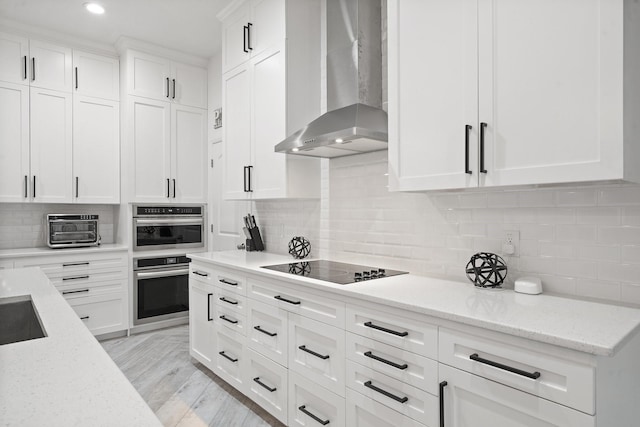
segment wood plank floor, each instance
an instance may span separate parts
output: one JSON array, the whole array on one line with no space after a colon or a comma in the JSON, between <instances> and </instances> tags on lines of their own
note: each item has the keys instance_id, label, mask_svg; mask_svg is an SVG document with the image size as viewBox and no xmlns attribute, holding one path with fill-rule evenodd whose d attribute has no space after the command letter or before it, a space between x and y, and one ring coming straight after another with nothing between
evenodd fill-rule
<instances>
[{"instance_id":1,"label":"wood plank floor","mask_svg":"<svg viewBox=\"0 0 640 427\"><path fill-rule=\"evenodd\" d=\"M178 426L255 427L272 426L283 427L283 425L261 408L211 372L201 364L190 357L189 350L188 325L176 327L108 340L101 342L102 346L149 405L165 426Z\"/></svg>"}]
</instances>

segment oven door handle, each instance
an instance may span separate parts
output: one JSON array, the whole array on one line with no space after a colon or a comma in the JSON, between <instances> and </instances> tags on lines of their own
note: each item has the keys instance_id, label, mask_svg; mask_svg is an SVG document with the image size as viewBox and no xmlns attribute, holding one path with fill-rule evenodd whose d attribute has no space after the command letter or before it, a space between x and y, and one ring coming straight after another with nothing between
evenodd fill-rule
<instances>
[{"instance_id":1,"label":"oven door handle","mask_svg":"<svg viewBox=\"0 0 640 427\"><path fill-rule=\"evenodd\" d=\"M135 224L138 225L204 225L204 219L174 218L176 219L135 219Z\"/></svg>"},{"instance_id":2,"label":"oven door handle","mask_svg":"<svg viewBox=\"0 0 640 427\"><path fill-rule=\"evenodd\" d=\"M184 275L189 275L189 271L188 267L183 269L164 269L160 271L140 271L134 272L136 277L136 278L143 279L155 278L162 277Z\"/></svg>"}]
</instances>

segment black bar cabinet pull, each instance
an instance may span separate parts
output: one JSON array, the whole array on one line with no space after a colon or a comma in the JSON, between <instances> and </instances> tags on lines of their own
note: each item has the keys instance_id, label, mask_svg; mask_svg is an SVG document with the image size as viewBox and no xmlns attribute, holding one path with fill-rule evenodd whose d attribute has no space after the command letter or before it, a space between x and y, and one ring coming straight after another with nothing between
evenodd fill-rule
<instances>
[{"instance_id":1,"label":"black bar cabinet pull","mask_svg":"<svg viewBox=\"0 0 640 427\"><path fill-rule=\"evenodd\" d=\"M36 76L35 69L35 57L32 57L32 81L35 81Z\"/></svg>"},{"instance_id":2,"label":"black bar cabinet pull","mask_svg":"<svg viewBox=\"0 0 640 427\"><path fill-rule=\"evenodd\" d=\"M238 301L234 301L230 300L225 297L220 297L219 300L225 302L229 304L236 305L238 304Z\"/></svg>"},{"instance_id":3,"label":"black bar cabinet pull","mask_svg":"<svg viewBox=\"0 0 640 427\"><path fill-rule=\"evenodd\" d=\"M79 188L78 190L79 184L79 177L76 177L75 181L76 187L75 197L78 198L79 196Z\"/></svg>"},{"instance_id":4,"label":"black bar cabinet pull","mask_svg":"<svg viewBox=\"0 0 640 427\"><path fill-rule=\"evenodd\" d=\"M330 423L330 420L323 420L307 410L305 405L301 405L298 409L306 415L322 425L326 425Z\"/></svg>"},{"instance_id":5,"label":"black bar cabinet pull","mask_svg":"<svg viewBox=\"0 0 640 427\"><path fill-rule=\"evenodd\" d=\"M168 76L166 79L166 97L169 98L170 96L170 80Z\"/></svg>"},{"instance_id":6,"label":"black bar cabinet pull","mask_svg":"<svg viewBox=\"0 0 640 427\"><path fill-rule=\"evenodd\" d=\"M277 333L273 332L269 332L261 328L262 327L258 325L253 328L258 331L271 337L277 336Z\"/></svg>"},{"instance_id":7,"label":"black bar cabinet pull","mask_svg":"<svg viewBox=\"0 0 640 427\"><path fill-rule=\"evenodd\" d=\"M172 179L173 183L173 198L176 198L176 179Z\"/></svg>"},{"instance_id":8,"label":"black bar cabinet pull","mask_svg":"<svg viewBox=\"0 0 640 427\"><path fill-rule=\"evenodd\" d=\"M173 86L173 90L172 99L175 99L176 95L176 80L174 79L172 80Z\"/></svg>"},{"instance_id":9,"label":"black bar cabinet pull","mask_svg":"<svg viewBox=\"0 0 640 427\"><path fill-rule=\"evenodd\" d=\"M243 26L243 51L246 53L250 52L247 49L247 40L248 26Z\"/></svg>"},{"instance_id":10,"label":"black bar cabinet pull","mask_svg":"<svg viewBox=\"0 0 640 427\"><path fill-rule=\"evenodd\" d=\"M401 365L385 359L375 355L370 351L364 352L364 356L389 365L395 368L402 370L408 369L408 365L406 363Z\"/></svg>"},{"instance_id":11,"label":"black bar cabinet pull","mask_svg":"<svg viewBox=\"0 0 640 427\"><path fill-rule=\"evenodd\" d=\"M89 316L84 316L79 318L82 320L87 320L91 317Z\"/></svg>"},{"instance_id":12,"label":"black bar cabinet pull","mask_svg":"<svg viewBox=\"0 0 640 427\"><path fill-rule=\"evenodd\" d=\"M466 125L465 128L465 173L468 174L472 174L472 172L469 168L469 144L470 132L472 128L472 126L470 125Z\"/></svg>"},{"instance_id":13,"label":"black bar cabinet pull","mask_svg":"<svg viewBox=\"0 0 640 427\"><path fill-rule=\"evenodd\" d=\"M220 315L219 318L233 324L237 324L238 322L239 321L228 318L224 315Z\"/></svg>"},{"instance_id":14,"label":"black bar cabinet pull","mask_svg":"<svg viewBox=\"0 0 640 427\"><path fill-rule=\"evenodd\" d=\"M78 67L75 67L75 88L77 91L78 87Z\"/></svg>"},{"instance_id":15,"label":"black bar cabinet pull","mask_svg":"<svg viewBox=\"0 0 640 427\"><path fill-rule=\"evenodd\" d=\"M24 79L26 80L28 78L27 73L27 57L25 54L24 59Z\"/></svg>"},{"instance_id":16,"label":"black bar cabinet pull","mask_svg":"<svg viewBox=\"0 0 640 427\"><path fill-rule=\"evenodd\" d=\"M213 319L211 316L211 296L214 294L212 293L208 293L207 296L207 321L212 321Z\"/></svg>"},{"instance_id":17,"label":"black bar cabinet pull","mask_svg":"<svg viewBox=\"0 0 640 427\"><path fill-rule=\"evenodd\" d=\"M66 263L61 266L65 267L78 266L84 265L88 265L91 263L87 262L77 262L75 263Z\"/></svg>"},{"instance_id":18,"label":"black bar cabinet pull","mask_svg":"<svg viewBox=\"0 0 640 427\"><path fill-rule=\"evenodd\" d=\"M32 190L33 198L37 197L36 196L36 177L34 174L33 179L33 192Z\"/></svg>"},{"instance_id":19,"label":"black bar cabinet pull","mask_svg":"<svg viewBox=\"0 0 640 427\"><path fill-rule=\"evenodd\" d=\"M232 282L225 279L219 279L219 282L232 286L238 286L238 283L236 282Z\"/></svg>"},{"instance_id":20,"label":"black bar cabinet pull","mask_svg":"<svg viewBox=\"0 0 640 427\"><path fill-rule=\"evenodd\" d=\"M243 190L244 192L248 192L247 185L247 172L248 166L244 166L243 169Z\"/></svg>"},{"instance_id":21,"label":"black bar cabinet pull","mask_svg":"<svg viewBox=\"0 0 640 427\"><path fill-rule=\"evenodd\" d=\"M410 334L406 331L400 332L382 327L374 324L369 321L364 323L364 326L378 330L391 334L402 337L408 336L406 335Z\"/></svg>"},{"instance_id":22,"label":"black bar cabinet pull","mask_svg":"<svg viewBox=\"0 0 640 427\"><path fill-rule=\"evenodd\" d=\"M485 128L487 127L487 123L481 122L480 125L480 172L483 173L487 173L487 170L485 168L485 159L484 155L485 141Z\"/></svg>"},{"instance_id":23,"label":"black bar cabinet pull","mask_svg":"<svg viewBox=\"0 0 640 427\"><path fill-rule=\"evenodd\" d=\"M474 353L469 356L470 359L475 361L495 367L510 372L532 379L537 379L542 375L537 371L532 373L493 361L479 357L478 353Z\"/></svg>"},{"instance_id":24,"label":"black bar cabinet pull","mask_svg":"<svg viewBox=\"0 0 640 427\"><path fill-rule=\"evenodd\" d=\"M364 386L373 390L385 396L397 401L397 402L404 403L408 401L408 397L405 396L401 398L387 391L373 385L371 381L364 382Z\"/></svg>"},{"instance_id":25,"label":"black bar cabinet pull","mask_svg":"<svg viewBox=\"0 0 640 427\"><path fill-rule=\"evenodd\" d=\"M25 177L24 184L25 182L24 189L24 197L27 198L28 198L28 177L26 174Z\"/></svg>"},{"instance_id":26,"label":"black bar cabinet pull","mask_svg":"<svg viewBox=\"0 0 640 427\"><path fill-rule=\"evenodd\" d=\"M82 290L67 291L63 291L62 294L65 295L69 294L82 293L89 292L89 289L80 289Z\"/></svg>"},{"instance_id":27,"label":"black bar cabinet pull","mask_svg":"<svg viewBox=\"0 0 640 427\"><path fill-rule=\"evenodd\" d=\"M74 280L89 279L90 276L88 275L83 275L83 276L65 277L61 279L64 281Z\"/></svg>"},{"instance_id":28,"label":"black bar cabinet pull","mask_svg":"<svg viewBox=\"0 0 640 427\"><path fill-rule=\"evenodd\" d=\"M298 348L303 351L321 359L325 360L330 358L330 355L323 355L308 349L307 349L305 345L302 345L298 347Z\"/></svg>"},{"instance_id":29,"label":"black bar cabinet pull","mask_svg":"<svg viewBox=\"0 0 640 427\"><path fill-rule=\"evenodd\" d=\"M251 28L253 24L249 22L247 26L247 46L249 50L253 50L252 46L251 45Z\"/></svg>"},{"instance_id":30,"label":"black bar cabinet pull","mask_svg":"<svg viewBox=\"0 0 640 427\"><path fill-rule=\"evenodd\" d=\"M279 295L275 296L274 297L274 298L279 300L282 301L295 305L300 305L301 303L301 301L295 301L284 298Z\"/></svg>"},{"instance_id":31,"label":"black bar cabinet pull","mask_svg":"<svg viewBox=\"0 0 640 427\"><path fill-rule=\"evenodd\" d=\"M197 271L193 271L193 274L198 275L204 277L208 277L208 273L204 273Z\"/></svg>"},{"instance_id":32,"label":"black bar cabinet pull","mask_svg":"<svg viewBox=\"0 0 640 427\"><path fill-rule=\"evenodd\" d=\"M249 166L247 167L248 173L248 192L252 192L252 185L251 180L252 170L253 166Z\"/></svg>"},{"instance_id":33,"label":"black bar cabinet pull","mask_svg":"<svg viewBox=\"0 0 640 427\"><path fill-rule=\"evenodd\" d=\"M270 387L262 382L261 380L260 382L260 377L257 377L252 380L257 383L264 388L271 392L275 392L277 389L278 388L272 387Z\"/></svg>"},{"instance_id":34,"label":"black bar cabinet pull","mask_svg":"<svg viewBox=\"0 0 640 427\"><path fill-rule=\"evenodd\" d=\"M448 381L442 381L439 385L439 411L440 423L440 427L445 427L444 414L444 388L448 385Z\"/></svg>"},{"instance_id":35,"label":"black bar cabinet pull","mask_svg":"<svg viewBox=\"0 0 640 427\"><path fill-rule=\"evenodd\" d=\"M221 351L221 352L217 353L222 356L228 360L235 363L236 362L239 360L236 358L234 358L226 354L225 351Z\"/></svg>"}]
</instances>

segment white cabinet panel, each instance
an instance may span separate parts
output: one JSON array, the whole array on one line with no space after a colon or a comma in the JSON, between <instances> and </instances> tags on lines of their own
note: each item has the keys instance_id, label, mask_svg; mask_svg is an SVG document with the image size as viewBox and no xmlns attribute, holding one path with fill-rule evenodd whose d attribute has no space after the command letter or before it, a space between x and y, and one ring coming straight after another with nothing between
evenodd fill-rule
<instances>
[{"instance_id":1,"label":"white cabinet panel","mask_svg":"<svg viewBox=\"0 0 640 427\"><path fill-rule=\"evenodd\" d=\"M171 108L171 142L172 152L171 156L172 170L172 187L171 198L184 202L203 202L206 198L206 168L207 164L206 147L206 139L207 111L202 109L189 107L173 104Z\"/></svg>"},{"instance_id":2,"label":"white cabinet panel","mask_svg":"<svg viewBox=\"0 0 640 427\"><path fill-rule=\"evenodd\" d=\"M286 38L286 4L285 0L253 0L251 3L252 15L248 41L252 56L261 54L266 49L270 47L281 43ZM298 19L303 19L303 16L297 16Z\"/></svg>"},{"instance_id":3,"label":"white cabinet panel","mask_svg":"<svg viewBox=\"0 0 640 427\"><path fill-rule=\"evenodd\" d=\"M22 37L11 34L0 32L0 80L6 82L21 84L28 84L29 54L29 43L27 38Z\"/></svg>"},{"instance_id":4,"label":"white cabinet panel","mask_svg":"<svg viewBox=\"0 0 640 427\"><path fill-rule=\"evenodd\" d=\"M119 62L117 58L108 57L80 51L74 49L73 54L74 80L74 93L81 95L88 96L117 101L119 100Z\"/></svg>"},{"instance_id":5,"label":"white cabinet panel","mask_svg":"<svg viewBox=\"0 0 640 427\"><path fill-rule=\"evenodd\" d=\"M245 337L228 329L228 328L218 325L216 328L216 353L214 356L214 372L223 379L241 392L245 393L245 376L247 364L247 359L245 341Z\"/></svg>"},{"instance_id":6,"label":"white cabinet panel","mask_svg":"<svg viewBox=\"0 0 640 427\"><path fill-rule=\"evenodd\" d=\"M230 308L225 304L217 300L216 317L218 325L221 325L242 335L246 335L246 316L239 314Z\"/></svg>"},{"instance_id":7,"label":"white cabinet panel","mask_svg":"<svg viewBox=\"0 0 640 427\"><path fill-rule=\"evenodd\" d=\"M40 41L30 40L31 70L31 75L30 86L35 87L66 92L72 92L72 50L68 48Z\"/></svg>"},{"instance_id":8,"label":"white cabinet panel","mask_svg":"<svg viewBox=\"0 0 640 427\"><path fill-rule=\"evenodd\" d=\"M0 83L0 133L0 202L26 202L31 192L29 164L30 160L29 129L29 87L25 85L20 85L9 83Z\"/></svg>"},{"instance_id":9,"label":"white cabinet panel","mask_svg":"<svg viewBox=\"0 0 640 427\"><path fill-rule=\"evenodd\" d=\"M172 62L171 67L172 83L172 100L177 103L183 105L206 109L208 104L207 77L207 70L203 68L180 63L176 62Z\"/></svg>"},{"instance_id":10,"label":"white cabinet panel","mask_svg":"<svg viewBox=\"0 0 640 427\"><path fill-rule=\"evenodd\" d=\"M254 401L283 423L287 424L288 373L287 375L287 369L277 364L252 350L248 350L248 357L247 376L246 380L247 386L247 395Z\"/></svg>"},{"instance_id":11,"label":"white cabinet panel","mask_svg":"<svg viewBox=\"0 0 640 427\"><path fill-rule=\"evenodd\" d=\"M424 427L426 426L389 408L382 405L370 398L364 396L350 389L346 389L346 425L350 427ZM437 427L434 425L426 427Z\"/></svg>"},{"instance_id":12,"label":"white cabinet panel","mask_svg":"<svg viewBox=\"0 0 640 427\"><path fill-rule=\"evenodd\" d=\"M345 401L344 397L339 396L318 385L314 382L290 370L289 375L289 399L288 408L289 412L288 419L290 426L303 426L316 427L318 424L323 425L330 425L334 427L345 427Z\"/></svg>"},{"instance_id":13,"label":"white cabinet panel","mask_svg":"<svg viewBox=\"0 0 640 427\"><path fill-rule=\"evenodd\" d=\"M190 276L189 283L189 324L190 352L192 356L211 369L213 367L212 361L215 356L215 335L214 320L216 312L214 300L215 296L215 288L196 279Z\"/></svg>"},{"instance_id":14,"label":"white cabinet panel","mask_svg":"<svg viewBox=\"0 0 640 427\"><path fill-rule=\"evenodd\" d=\"M69 303L74 310L92 333L96 335L127 329L128 325L125 324L127 308L121 292L118 292L110 294L84 298L68 299Z\"/></svg>"},{"instance_id":15,"label":"white cabinet panel","mask_svg":"<svg viewBox=\"0 0 640 427\"><path fill-rule=\"evenodd\" d=\"M266 356L280 364L286 367L288 355L287 349L288 335L287 311L281 308L269 304L265 304L249 298L248 303L248 327L247 331L248 347Z\"/></svg>"},{"instance_id":16,"label":"white cabinet panel","mask_svg":"<svg viewBox=\"0 0 640 427\"><path fill-rule=\"evenodd\" d=\"M158 100L170 101L170 74L171 70L170 61L164 58L159 57L140 52L130 51L127 54L128 67L127 65L127 93L131 95L141 96Z\"/></svg>"},{"instance_id":17,"label":"white cabinet panel","mask_svg":"<svg viewBox=\"0 0 640 427\"><path fill-rule=\"evenodd\" d=\"M119 102L80 96L74 96L73 153L74 189L74 201L81 203L119 203L120 197L120 151Z\"/></svg>"},{"instance_id":18,"label":"white cabinet panel","mask_svg":"<svg viewBox=\"0 0 640 427\"><path fill-rule=\"evenodd\" d=\"M234 68L250 58L251 52L248 48L248 24L250 20L251 12L249 4L244 4L236 9L233 13L224 19L222 29L223 56L222 65L224 73Z\"/></svg>"}]
</instances>

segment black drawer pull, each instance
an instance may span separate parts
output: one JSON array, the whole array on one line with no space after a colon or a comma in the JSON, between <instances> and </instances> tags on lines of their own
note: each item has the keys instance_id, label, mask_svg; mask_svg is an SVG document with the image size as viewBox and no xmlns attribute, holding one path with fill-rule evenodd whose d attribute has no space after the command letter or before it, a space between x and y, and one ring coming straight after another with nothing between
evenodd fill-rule
<instances>
[{"instance_id":1,"label":"black drawer pull","mask_svg":"<svg viewBox=\"0 0 640 427\"><path fill-rule=\"evenodd\" d=\"M224 297L220 297L219 300L233 305L237 305L238 303L238 301L234 301L227 299Z\"/></svg>"},{"instance_id":2,"label":"black drawer pull","mask_svg":"<svg viewBox=\"0 0 640 427\"><path fill-rule=\"evenodd\" d=\"M274 392L278 389L274 387L272 388L260 381L260 377L257 377L252 380L257 383L264 388L271 392Z\"/></svg>"},{"instance_id":3,"label":"black drawer pull","mask_svg":"<svg viewBox=\"0 0 640 427\"><path fill-rule=\"evenodd\" d=\"M537 371L532 373L525 371L512 367L496 362L482 358L476 353L473 354L468 357L472 360L498 368L510 372L532 379L537 379L542 375Z\"/></svg>"},{"instance_id":4,"label":"black drawer pull","mask_svg":"<svg viewBox=\"0 0 640 427\"><path fill-rule=\"evenodd\" d=\"M376 325L369 321L364 323L364 326L378 330L391 334L402 337L406 337L409 333L407 331L401 332L396 331L379 326Z\"/></svg>"},{"instance_id":5,"label":"black drawer pull","mask_svg":"<svg viewBox=\"0 0 640 427\"><path fill-rule=\"evenodd\" d=\"M258 325L259 326L255 326L254 329L267 335L271 337L277 336L277 333L273 332L269 332L263 329Z\"/></svg>"},{"instance_id":6,"label":"black drawer pull","mask_svg":"<svg viewBox=\"0 0 640 427\"><path fill-rule=\"evenodd\" d=\"M65 277L61 279L64 281L74 280L89 279L90 276L88 275L83 275L83 276Z\"/></svg>"},{"instance_id":7,"label":"black drawer pull","mask_svg":"<svg viewBox=\"0 0 640 427\"><path fill-rule=\"evenodd\" d=\"M364 382L364 386L373 390L400 403L405 403L409 400L407 396L401 398L385 390L379 388L373 385L371 381Z\"/></svg>"},{"instance_id":8,"label":"black drawer pull","mask_svg":"<svg viewBox=\"0 0 640 427\"><path fill-rule=\"evenodd\" d=\"M330 358L330 355L323 355L308 349L307 349L305 345L302 345L298 347L299 349L312 355L321 359L325 360Z\"/></svg>"},{"instance_id":9,"label":"black drawer pull","mask_svg":"<svg viewBox=\"0 0 640 427\"><path fill-rule=\"evenodd\" d=\"M88 265L91 263L87 262L78 262L76 263L66 263L62 265L63 267L78 266L84 265Z\"/></svg>"},{"instance_id":10,"label":"black drawer pull","mask_svg":"<svg viewBox=\"0 0 640 427\"><path fill-rule=\"evenodd\" d=\"M301 405L298 409L305 414L314 420L322 425L326 425L330 423L330 420L323 420L310 412L306 409L306 405Z\"/></svg>"},{"instance_id":11,"label":"black drawer pull","mask_svg":"<svg viewBox=\"0 0 640 427\"><path fill-rule=\"evenodd\" d=\"M220 351L218 354L222 356L228 360L234 363L235 363L239 360L236 358L234 358L226 354L225 351Z\"/></svg>"},{"instance_id":12,"label":"black drawer pull","mask_svg":"<svg viewBox=\"0 0 640 427\"><path fill-rule=\"evenodd\" d=\"M236 282L232 282L225 279L219 279L219 282L232 286L238 286L238 283Z\"/></svg>"},{"instance_id":13,"label":"black drawer pull","mask_svg":"<svg viewBox=\"0 0 640 427\"><path fill-rule=\"evenodd\" d=\"M286 302L290 304L296 305L300 305L301 303L301 301L295 301L284 298L279 295L273 297L278 300Z\"/></svg>"},{"instance_id":14,"label":"black drawer pull","mask_svg":"<svg viewBox=\"0 0 640 427\"><path fill-rule=\"evenodd\" d=\"M89 316L84 316L79 318L82 320L87 320L91 317Z\"/></svg>"},{"instance_id":15,"label":"black drawer pull","mask_svg":"<svg viewBox=\"0 0 640 427\"><path fill-rule=\"evenodd\" d=\"M91 291L88 289L80 289L82 290L64 291L63 290L62 295L72 294L79 293L83 293Z\"/></svg>"},{"instance_id":16,"label":"black drawer pull","mask_svg":"<svg viewBox=\"0 0 640 427\"><path fill-rule=\"evenodd\" d=\"M211 300L210 300L213 293L208 293L207 296L207 321L212 321L213 319L211 316Z\"/></svg>"},{"instance_id":17,"label":"black drawer pull","mask_svg":"<svg viewBox=\"0 0 640 427\"><path fill-rule=\"evenodd\" d=\"M193 271L193 274L204 277L208 277L208 273L203 273L199 271Z\"/></svg>"},{"instance_id":18,"label":"black drawer pull","mask_svg":"<svg viewBox=\"0 0 640 427\"><path fill-rule=\"evenodd\" d=\"M375 355L370 351L368 351L364 353L365 356L375 360L389 365L401 370L404 370L408 368L408 366L406 363L401 365L390 361Z\"/></svg>"},{"instance_id":19,"label":"black drawer pull","mask_svg":"<svg viewBox=\"0 0 640 427\"><path fill-rule=\"evenodd\" d=\"M220 315L219 318L233 324L237 324L238 322L239 321L228 318L224 315Z\"/></svg>"}]
</instances>

